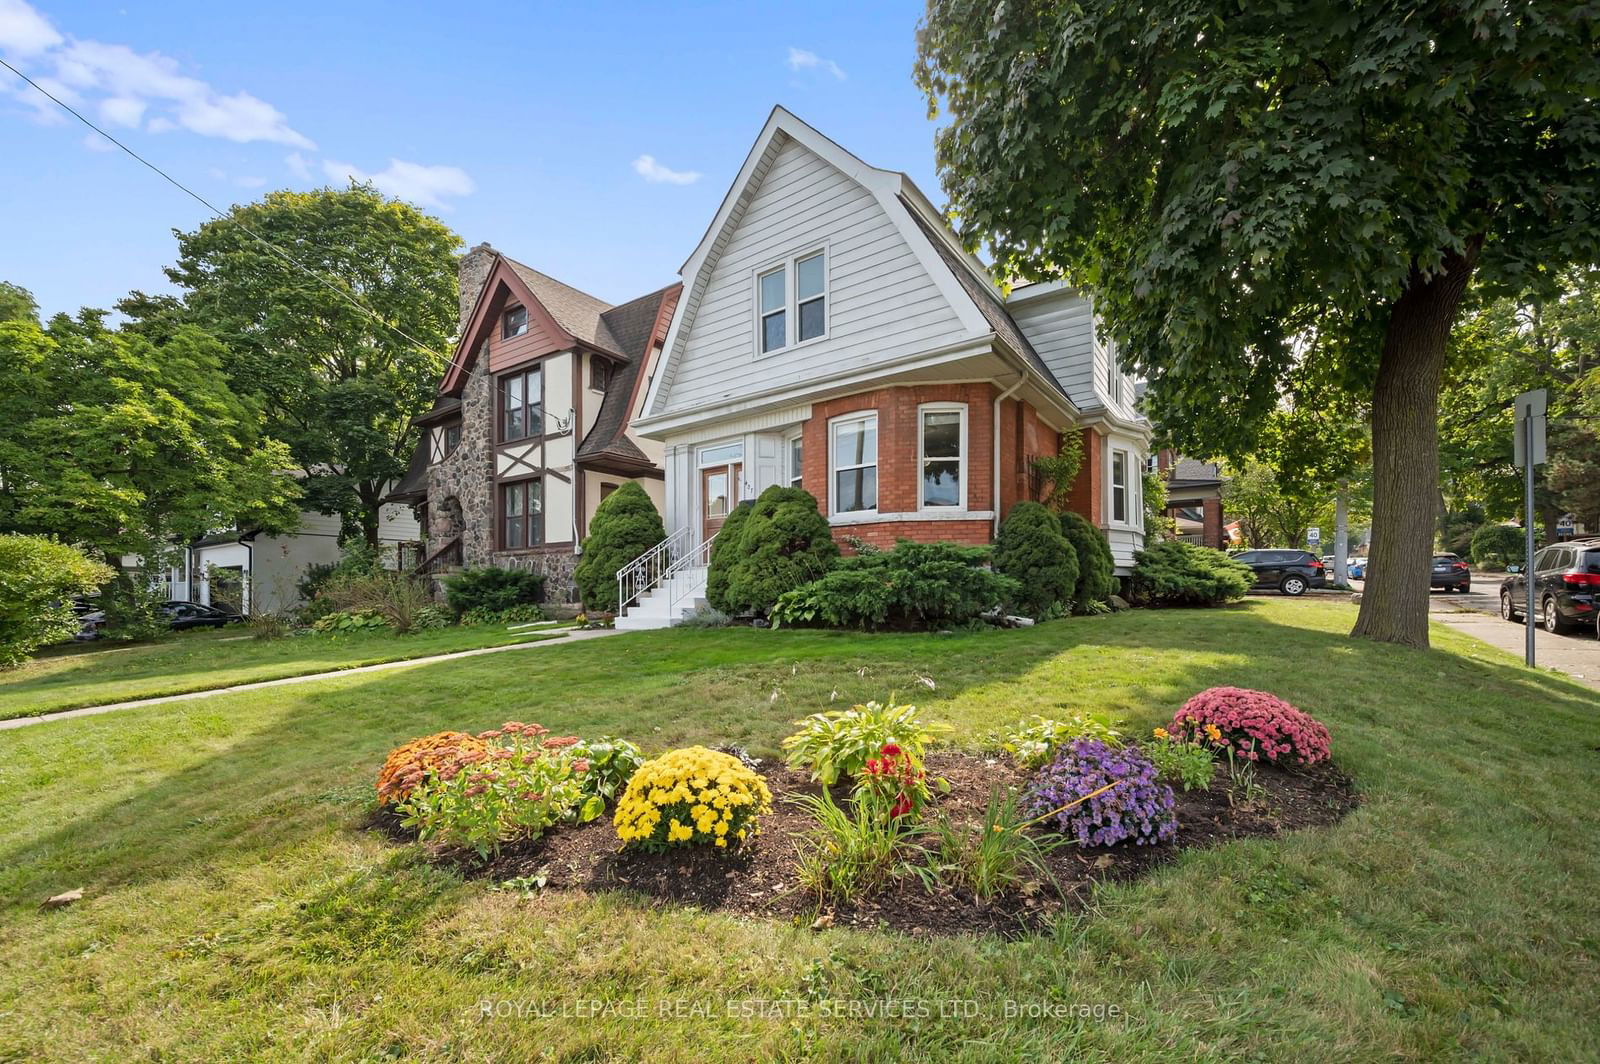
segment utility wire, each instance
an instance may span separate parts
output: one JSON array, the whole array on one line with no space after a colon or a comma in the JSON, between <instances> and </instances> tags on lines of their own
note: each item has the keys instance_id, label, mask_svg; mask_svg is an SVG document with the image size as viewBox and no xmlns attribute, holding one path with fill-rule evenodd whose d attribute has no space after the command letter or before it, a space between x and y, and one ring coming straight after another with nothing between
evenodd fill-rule
<instances>
[{"instance_id":1,"label":"utility wire","mask_svg":"<svg viewBox=\"0 0 1600 1064\"><path fill-rule=\"evenodd\" d=\"M202 205L218 219L234 225L281 259L323 285L377 324L399 336L418 350L435 358L449 359L384 318L372 308L362 303L349 287L307 266L236 219L230 218L213 204L94 123L70 105L57 97L5 59L0 57L0 64L86 126L166 181Z\"/></svg>"}]
</instances>

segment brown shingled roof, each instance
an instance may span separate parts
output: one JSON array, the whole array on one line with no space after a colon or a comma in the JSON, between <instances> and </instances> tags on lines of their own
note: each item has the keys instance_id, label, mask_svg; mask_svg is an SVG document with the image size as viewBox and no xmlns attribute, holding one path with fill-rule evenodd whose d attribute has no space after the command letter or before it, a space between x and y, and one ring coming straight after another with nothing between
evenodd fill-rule
<instances>
[{"instance_id":1,"label":"brown shingled roof","mask_svg":"<svg viewBox=\"0 0 1600 1064\"><path fill-rule=\"evenodd\" d=\"M527 286L558 324L575 338L615 354L627 354L604 320L604 315L613 308L603 301L503 255L504 260Z\"/></svg>"},{"instance_id":2,"label":"brown shingled roof","mask_svg":"<svg viewBox=\"0 0 1600 1064\"><path fill-rule=\"evenodd\" d=\"M648 363L664 301L676 299L682 285L675 284L610 309L603 314L601 323L614 338L627 361L616 367L595 422L577 451L579 461L594 463L612 459L623 465L654 466L653 462L625 435L640 373Z\"/></svg>"}]
</instances>

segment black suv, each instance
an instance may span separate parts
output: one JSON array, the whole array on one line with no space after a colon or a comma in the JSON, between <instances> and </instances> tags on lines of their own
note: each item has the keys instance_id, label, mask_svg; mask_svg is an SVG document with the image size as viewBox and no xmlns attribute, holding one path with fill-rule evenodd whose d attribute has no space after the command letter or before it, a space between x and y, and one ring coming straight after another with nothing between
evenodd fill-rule
<instances>
[{"instance_id":1,"label":"black suv","mask_svg":"<svg viewBox=\"0 0 1600 1064\"><path fill-rule=\"evenodd\" d=\"M1536 552L1532 564L1535 618L1548 632L1559 633L1580 626L1600 626L1597 600L1600 596L1600 541L1590 540L1551 545ZM1503 581L1500 592L1500 611L1503 619L1521 623L1526 605L1526 573L1514 572Z\"/></svg>"},{"instance_id":2,"label":"black suv","mask_svg":"<svg viewBox=\"0 0 1600 1064\"><path fill-rule=\"evenodd\" d=\"M1300 596L1309 588L1320 588L1326 585L1326 570L1320 557L1307 551L1279 549L1254 549L1232 555L1233 559L1249 566L1255 572L1255 586L1275 588L1288 596Z\"/></svg>"},{"instance_id":3,"label":"black suv","mask_svg":"<svg viewBox=\"0 0 1600 1064\"><path fill-rule=\"evenodd\" d=\"M1440 553L1432 556L1430 590L1442 588L1448 592L1468 593L1471 589L1471 574L1469 566L1456 555L1449 553Z\"/></svg>"}]
</instances>

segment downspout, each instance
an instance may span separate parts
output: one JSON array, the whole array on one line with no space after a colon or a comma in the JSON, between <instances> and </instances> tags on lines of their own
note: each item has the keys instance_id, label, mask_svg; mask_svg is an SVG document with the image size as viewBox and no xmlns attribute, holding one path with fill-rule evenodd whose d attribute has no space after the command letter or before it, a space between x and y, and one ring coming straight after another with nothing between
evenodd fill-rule
<instances>
[{"instance_id":1,"label":"downspout","mask_svg":"<svg viewBox=\"0 0 1600 1064\"><path fill-rule=\"evenodd\" d=\"M992 449L992 501L993 519L992 537L997 539L1001 522L1001 473L1000 450L1001 439L1000 416L1003 401L1017 393L1028 380L1028 370L1023 366L1017 381L994 399L992 421L993 436Z\"/></svg>"}]
</instances>

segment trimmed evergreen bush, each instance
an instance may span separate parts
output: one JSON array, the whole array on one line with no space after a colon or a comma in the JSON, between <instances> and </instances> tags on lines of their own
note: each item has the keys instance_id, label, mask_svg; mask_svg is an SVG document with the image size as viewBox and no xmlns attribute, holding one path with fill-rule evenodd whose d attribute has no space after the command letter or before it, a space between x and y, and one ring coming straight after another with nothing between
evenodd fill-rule
<instances>
[{"instance_id":1,"label":"trimmed evergreen bush","mask_svg":"<svg viewBox=\"0 0 1600 1064\"><path fill-rule=\"evenodd\" d=\"M713 542L710 554L706 593L707 602L712 608L725 615L731 615L740 611L728 599L728 585L730 572L739 553L738 546L744 523L753 508L754 500L746 500L739 503L727 516L717 537Z\"/></svg>"},{"instance_id":2,"label":"trimmed evergreen bush","mask_svg":"<svg viewBox=\"0 0 1600 1064\"><path fill-rule=\"evenodd\" d=\"M944 543L923 544L902 539L893 550L845 558L825 577L782 595L770 614L775 625L876 629L936 628L970 623L986 611L1014 599L1020 589L1016 580L987 568L989 549Z\"/></svg>"},{"instance_id":3,"label":"trimmed evergreen bush","mask_svg":"<svg viewBox=\"0 0 1600 1064\"><path fill-rule=\"evenodd\" d=\"M1060 607L1070 608L1076 592L1079 565L1076 550L1062 533L1061 521L1039 502L1024 501L1015 505L1001 526L994 552L993 569L1018 581L1020 591L1011 601L1013 608L1031 617L1041 617Z\"/></svg>"},{"instance_id":4,"label":"trimmed evergreen bush","mask_svg":"<svg viewBox=\"0 0 1600 1064\"><path fill-rule=\"evenodd\" d=\"M1137 604L1149 606L1212 606L1242 598L1252 585L1254 574L1249 567L1230 558L1222 551L1181 542L1166 542L1135 553L1135 566L1129 581L1129 597Z\"/></svg>"},{"instance_id":5,"label":"trimmed evergreen bush","mask_svg":"<svg viewBox=\"0 0 1600 1064\"><path fill-rule=\"evenodd\" d=\"M726 586L722 593L728 605L717 607L731 613L768 612L781 595L824 576L837 561L839 553L827 521L819 511L815 498L803 489L773 485L760 494L737 530L737 541L728 543L725 549L734 551L727 567ZM725 526L719 541L729 534Z\"/></svg>"},{"instance_id":6,"label":"trimmed evergreen bush","mask_svg":"<svg viewBox=\"0 0 1600 1064\"><path fill-rule=\"evenodd\" d=\"M1080 613L1088 612L1093 603L1106 601L1117 589L1113 558L1105 535L1081 515L1070 510L1058 514L1062 533L1076 551L1078 566L1077 584L1072 597L1074 611Z\"/></svg>"},{"instance_id":7,"label":"trimmed evergreen bush","mask_svg":"<svg viewBox=\"0 0 1600 1064\"><path fill-rule=\"evenodd\" d=\"M114 576L110 567L92 560L73 547L41 536L0 535L0 670L21 665L39 647L71 636L79 627L71 602L73 596L93 593Z\"/></svg>"},{"instance_id":8,"label":"trimmed evergreen bush","mask_svg":"<svg viewBox=\"0 0 1600 1064\"><path fill-rule=\"evenodd\" d=\"M1510 564L1521 564L1524 560L1525 550L1524 533L1522 529L1500 524L1486 524L1479 527L1471 538L1471 559L1479 566L1503 569Z\"/></svg>"},{"instance_id":9,"label":"trimmed evergreen bush","mask_svg":"<svg viewBox=\"0 0 1600 1064\"><path fill-rule=\"evenodd\" d=\"M486 566L465 569L446 578L444 582L447 603L458 616L477 609L500 611L514 606L542 601L545 579L543 574L526 570ZM330 588L329 597L337 605L339 596Z\"/></svg>"},{"instance_id":10,"label":"trimmed evergreen bush","mask_svg":"<svg viewBox=\"0 0 1600 1064\"><path fill-rule=\"evenodd\" d=\"M667 534L658 511L641 485L631 481L620 486L599 504L590 525L590 533L583 543L583 555L573 575L585 607L590 612L616 613L618 609L617 573L664 540Z\"/></svg>"}]
</instances>

